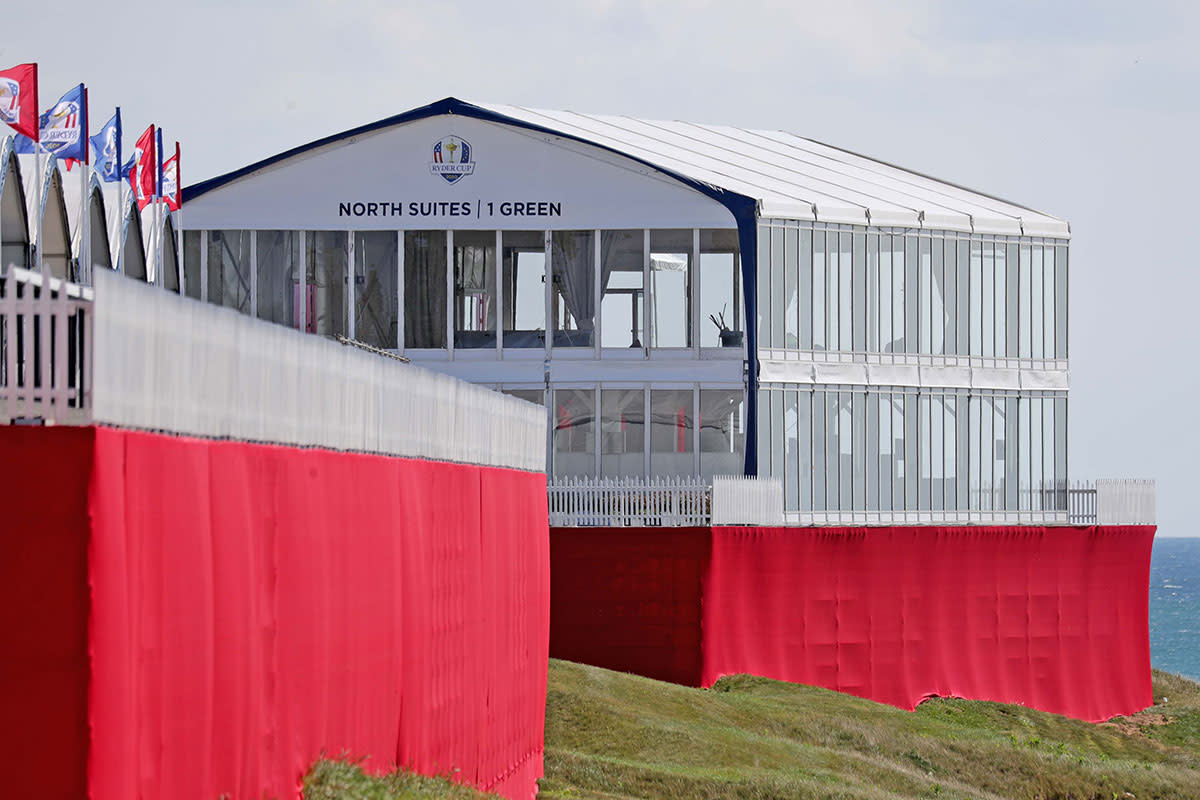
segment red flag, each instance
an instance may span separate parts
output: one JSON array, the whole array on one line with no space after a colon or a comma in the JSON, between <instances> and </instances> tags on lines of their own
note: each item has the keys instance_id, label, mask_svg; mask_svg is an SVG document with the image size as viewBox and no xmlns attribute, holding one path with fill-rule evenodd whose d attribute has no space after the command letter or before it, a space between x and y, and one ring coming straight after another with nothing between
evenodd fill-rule
<instances>
[{"instance_id":1,"label":"red flag","mask_svg":"<svg viewBox=\"0 0 1200 800\"><path fill-rule=\"evenodd\" d=\"M129 174L129 179L140 210L154 201L156 184L157 159L155 149L155 127L152 123L137 140L132 157L132 167Z\"/></svg>"},{"instance_id":2,"label":"red flag","mask_svg":"<svg viewBox=\"0 0 1200 800\"><path fill-rule=\"evenodd\" d=\"M163 163L163 179L162 196L169 210L174 211L178 210L181 204L180 157L180 145L176 142L174 155Z\"/></svg>"},{"instance_id":3,"label":"red flag","mask_svg":"<svg viewBox=\"0 0 1200 800\"><path fill-rule=\"evenodd\" d=\"M0 122L6 123L19 133L34 141L38 141L40 136L37 76L37 64L21 64L0 72Z\"/></svg>"}]
</instances>

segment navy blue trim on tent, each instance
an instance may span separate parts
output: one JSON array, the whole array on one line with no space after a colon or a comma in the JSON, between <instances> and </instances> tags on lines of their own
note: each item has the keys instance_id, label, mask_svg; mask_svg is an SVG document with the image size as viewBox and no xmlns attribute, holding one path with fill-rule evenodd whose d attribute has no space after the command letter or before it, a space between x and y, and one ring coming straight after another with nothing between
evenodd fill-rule
<instances>
[{"instance_id":1,"label":"navy blue trim on tent","mask_svg":"<svg viewBox=\"0 0 1200 800\"><path fill-rule=\"evenodd\" d=\"M229 183L285 160L324 146L393 126L441 115L458 115L511 126L575 141L609 152L651 168L701 193L726 207L737 221L741 258L748 358L746 402L745 475L757 475L757 406L758 384L757 349L757 291L756 268L757 240L757 204L754 199L686 176L615 148L574 135L497 113L449 96L434 103L305 144L234 171L184 188L181 195L184 204Z\"/></svg>"}]
</instances>

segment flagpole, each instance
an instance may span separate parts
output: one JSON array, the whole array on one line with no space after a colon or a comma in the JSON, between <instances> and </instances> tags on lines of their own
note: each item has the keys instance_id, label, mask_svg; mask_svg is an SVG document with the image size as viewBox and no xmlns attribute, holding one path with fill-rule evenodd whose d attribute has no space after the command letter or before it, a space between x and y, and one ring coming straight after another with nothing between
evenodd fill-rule
<instances>
[{"instance_id":1,"label":"flagpole","mask_svg":"<svg viewBox=\"0 0 1200 800\"><path fill-rule=\"evenodd\" d=\"M88 108L88 93L85 86L83 93L83 107L79 122L80 126L79 141L81 160L81 200L79 229L81 238L79 253L80 261L77 278L80 284L90 284L91 263L90 252L90 220L89 185L87 179L90 165L89 150L90 150Z\"/></svg>"},{"instance_id":2,"label":"flagpole","mask_svg":"<svg viewBox=\"0 0 1200 800\"><path fill-rule=\"evenodd\" d=\"M39 121L39 135L34 147L35 151L36 197L35 214L36 218L35 235L36 246L35 251L35 267L37 272L41 274L43 261L42 222L43 189L44 183L42 172L42 165L41 154L42 146L40 142L40 118Z\"/></svg>"}]
</instances>

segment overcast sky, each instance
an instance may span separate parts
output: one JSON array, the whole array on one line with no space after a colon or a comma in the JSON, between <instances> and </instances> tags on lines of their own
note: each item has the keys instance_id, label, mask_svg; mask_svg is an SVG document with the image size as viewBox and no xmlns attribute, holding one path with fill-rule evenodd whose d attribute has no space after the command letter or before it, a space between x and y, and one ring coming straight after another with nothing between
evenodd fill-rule
<instances>
[{"instance_id":1,"label":"overcast sky","mask_svg":"<svg viewBox=\"0 0 1200 800\"><path fill-rule=\"evenodd\" d=\"M185 186L307 141L448 96L542 107L788 130L963 184L1068 219L1072 225L1070 471L1074 477L1156 477L1161 535L1200 535L1194 512L1200 492L1197 354L1200 233L1200 2L1033 2L714 0L682 2L345 2L318 2L122 3L8 3L0 28L0 67L38 61L43 107L80 80L89 86L94 131L121 104L128 138L153 121L182 143Z\"/></svg>"}]
</instances>

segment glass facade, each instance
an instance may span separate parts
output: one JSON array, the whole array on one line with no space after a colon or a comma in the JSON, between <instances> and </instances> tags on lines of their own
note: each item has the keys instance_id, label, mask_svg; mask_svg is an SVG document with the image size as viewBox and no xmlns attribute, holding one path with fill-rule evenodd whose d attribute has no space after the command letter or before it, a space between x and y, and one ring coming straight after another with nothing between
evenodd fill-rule
<instances>
[{"instance_id":1,"label":"glass facade","mask_svg":"<svg viewBox=\"0 0 1200 800\"><path fill-rule=\"evenodd\" d=\"M759 227L758 329L760 349L769 350L834 351L845 354L881 354L1006 359L1062 360L1067 358L1067 246L1063 240L1032 237L983 236L944 232L879 229L780 220L766 222Z\"/></svg>"}]
</instances>

